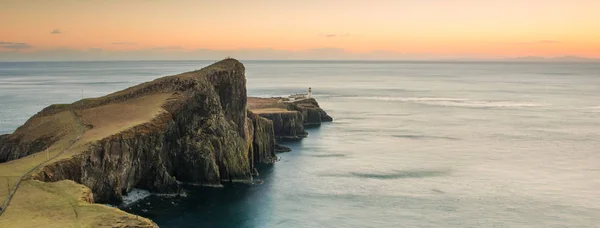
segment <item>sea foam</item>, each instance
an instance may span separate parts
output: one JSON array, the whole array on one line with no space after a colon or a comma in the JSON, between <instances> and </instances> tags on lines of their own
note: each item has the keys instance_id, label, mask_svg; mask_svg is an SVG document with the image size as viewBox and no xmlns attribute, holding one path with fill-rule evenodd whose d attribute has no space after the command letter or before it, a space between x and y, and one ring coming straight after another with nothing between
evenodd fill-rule
<instances>
[{"instance_id":1,"label":"sea foam","mask_svg":"<svg viewBox=\"0 0 600 228\"><path fill-rule=\"evenodd\" d=\"M126 206L136 202L147 197L151 195L151 194L149 191L141 189L138 189L134 188L128 193L126 194L128 195L123 196L123 200L122 205Z\"/></svg>"}]
</instances>

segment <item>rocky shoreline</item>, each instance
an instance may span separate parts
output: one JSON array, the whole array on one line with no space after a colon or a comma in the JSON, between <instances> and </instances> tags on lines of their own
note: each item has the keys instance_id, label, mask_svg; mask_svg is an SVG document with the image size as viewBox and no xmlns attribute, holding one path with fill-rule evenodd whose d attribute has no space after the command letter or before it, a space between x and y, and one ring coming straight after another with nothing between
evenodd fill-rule
<instances>
[{"instance_id":1,"label":"rocky shoreline","mask_svg":"<svg viewBox=\"0 0 600 228\"><path fill-rule=\"evenodd\" d=\"M141 189L156 193L178 193L181 189L180 183L189 183L201 185L217 185L236 182L252 183L252 175L257 175L256 164L272 164L277 161L276 152L285 152L290 150L276 142L283 140L298 140L308 136L303 127L316 126L333 120L318 104L314 97L290 102L285 98L247 98L245 68L238 60L226 59L199 70L161 78L99 98L86 99L70 104L49 106L31 118L11 135L0 135L0 167L10 169L13 164L33 164L35 155L40 152L52 153L75 136L71 133L74 125L87 126L80 140L73 144L67 153L47 163L27 178L31 181L56 182L70 180L89 188L94 202L116 204L122 203L126 194L134 189ZM16 201L10 207L20 207Z\"/></svg>"}]
</instances>

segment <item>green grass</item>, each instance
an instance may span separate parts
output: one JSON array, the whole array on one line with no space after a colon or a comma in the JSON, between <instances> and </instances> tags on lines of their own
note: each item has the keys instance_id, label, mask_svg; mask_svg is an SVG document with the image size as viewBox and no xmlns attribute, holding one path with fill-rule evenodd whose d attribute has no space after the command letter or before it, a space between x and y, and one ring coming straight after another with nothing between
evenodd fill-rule
<instances>
[{"instance_id":1,"label":"green grass","mask_svg":"<svg viewBox=\"0 0 600 228\"><path fill-rule=\"evenodd\" d=\"M91 194L89 189L72 181L68 180L51 183L46 183L33 180L23 181L19 190L15 195L11 204L0 218L0 227L44 227L48 228L79 227L153 227L154 225L150 220L132 215L117 209L102 205L89 203L88 201Z\"/></svg>"}]
</instances>

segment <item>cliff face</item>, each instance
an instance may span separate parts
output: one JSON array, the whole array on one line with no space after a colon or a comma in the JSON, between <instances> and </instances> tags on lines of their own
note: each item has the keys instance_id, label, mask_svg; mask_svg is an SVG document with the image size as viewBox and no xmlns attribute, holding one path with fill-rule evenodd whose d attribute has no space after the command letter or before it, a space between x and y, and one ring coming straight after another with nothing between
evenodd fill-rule
<instances>
[{"instance_id":1,"label":"cliff face","mask_svg":"<svg viewBox=\"0 0 600 228\"><path fill-rule=\"evenodd\" d=\"M253 113L249 111L248 114L250 130L253 139L250 146L250 159L252 164L269 164L274 163L277 159L275 152L276 143L274 131L273 122L267 119Z\"/></svg>"},{"instance_id":2,"label":"cliff face","mask_svg":"<svg viewBox=\"0 0 600 228\"><path fill-rule=\"evenodd\" d=\"M279 139L288 140L294 140L304 138L308 135L304 128L304 120L302 115L300 112L290 111L285 112L261 113L260 116L270 120L273 122L273 127L275 136Z\"/></svg>"},{"instance_id":3,"label":"cliff face","mask_svg":"<svg viewBox=\"0 0 600 228\"><path fill-rule=\"evenodd\" d=\"M244 66L236 60L227 59L198 71L163 78L111 95L85 107L71 106L77 112L82 113L85 121L85 109L105 104L104 99L120 100L119 96L124 96L130 99L158 92L171 94L162 106L163 111L149 121L131 128L89 143L82 153L46 166L34 177L43 181L54 181L70 179L89 187L95 195L94 199L99 202L122 202L122 194L135 187L158 192L173 192L178 190L178 182L188 182L206 185L219 185L223 182L231 182L236 181L247 182L252 180L250 153L259 162L268 162L272 160L273 148L269 134L270 125L261 119L247 120ZM85 123L95 128L94 123ZM252 132L247 124L252 123Z\"/></svg>"},{"instance_id":4,"label":"cliff face","mask_svg":"<svg viewBox=\"0 0 600 228\"><path fill-rule=\"evenodd\" d=\"M40 139L29 142L22 139L17 136L11 138L10 135L0 135L0 162L4 162L16 159L44 150L48 146L47 144L52 142L52 139Z\"/></svg>"}]
</instances>

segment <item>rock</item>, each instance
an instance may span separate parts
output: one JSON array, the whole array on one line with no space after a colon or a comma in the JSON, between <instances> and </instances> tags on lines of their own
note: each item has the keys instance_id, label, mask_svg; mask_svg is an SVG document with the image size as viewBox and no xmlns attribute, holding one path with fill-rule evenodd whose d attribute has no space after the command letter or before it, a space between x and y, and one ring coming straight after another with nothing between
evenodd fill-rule
<instances>
[{"instance_id":1,"label":"rock","mask_svg":"<svg viewBox=\"0 0 600 228\"><path fill-rule=\"evenodd\" d=\"M319 126L323 122L332 122L333 118L326 113L323 109L321 109L316 99L312 98L304 99L292 102L287 103L287 109L300 112L302 114L305 126Z\"/></svg>"},{"instance_id":2,"label":"rock","mask_svg":"<svg viewBox=\"0 0 600 228\"><path fill-rule=\"evenodd\" d=\"M291 148L277 144L275 146L275 152L281 153L282 152L288 152L292 151Z\"/></svg>"},{"instance_id":3,"label":"rock","mask_svg":"<svg viewBox=\"0 0 600 228\"><path fill-rule=\"evenodd\" d=\"M250 102L248 106L252 112L257 114L260 116L273 121L274 134L278 140L298 140L306 137L307 133L304 128L307 127L320 126L322 122L330 122L334 120L322 109L314 98L308 98L289 102L284 98L257 98L253 97L248 99Z\"/></svg>"},{"instance_id":4,"label":"rock","mask_svg":"<svg viewBox=\"0 0 600 228\"><path fill-rule=\"evenodd\" d=\"M322 109L314 98L307 98L294 101L288 101L287 99L279 97L266 98L250 97L248 105L249 109L260 116L273 121L273 127L276 139L278 140L298 140L306 137L308 134L304 129L305 127L320 126L322 122L330 122L334 120Z\"/></svg>"},{"instance_id":5,"label":"rock","mask_svg":"<svg viewBox=\"0 0 600 228\"><path fill-rule=\"evenodd\" d=\"M253 138L250 149L250 158L253 164L261 163L262 164L270 164L275 162L277 158L275 154L275 149L276 145L274 131L273 123L272 121L255 114L248 110L249 128L250 132L252 132Z\"/></svg>"}]
</instances>

